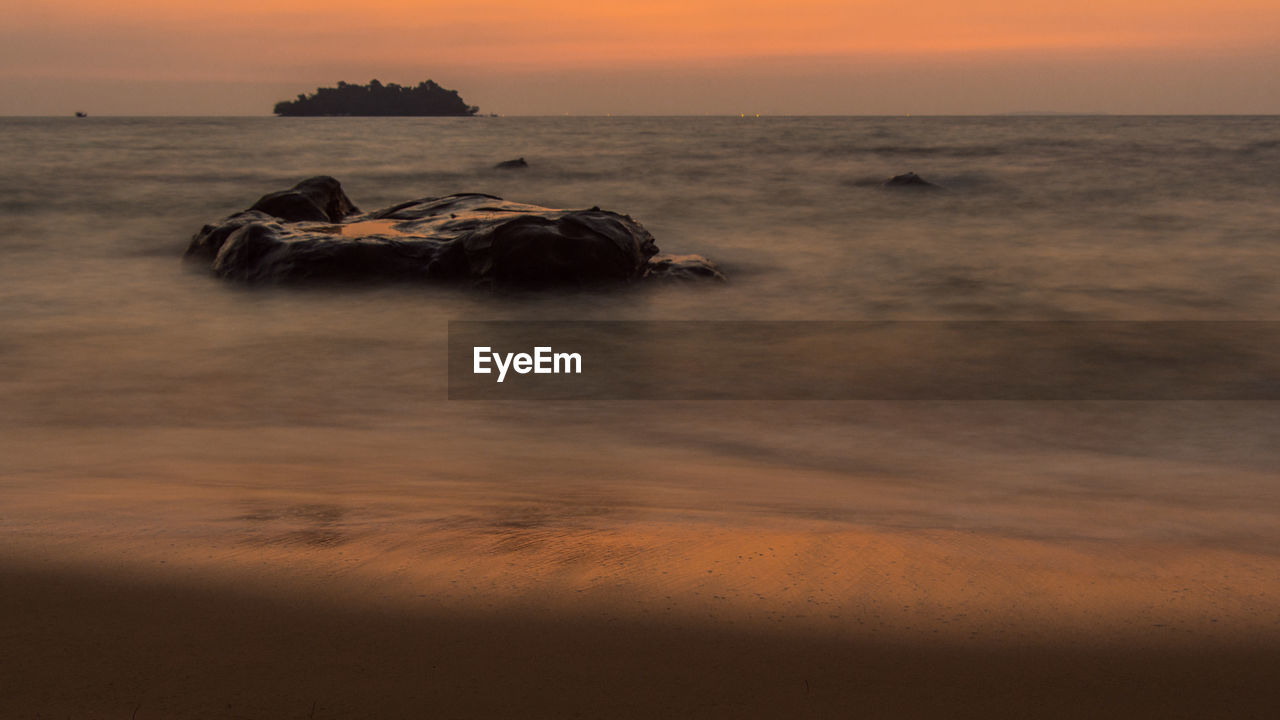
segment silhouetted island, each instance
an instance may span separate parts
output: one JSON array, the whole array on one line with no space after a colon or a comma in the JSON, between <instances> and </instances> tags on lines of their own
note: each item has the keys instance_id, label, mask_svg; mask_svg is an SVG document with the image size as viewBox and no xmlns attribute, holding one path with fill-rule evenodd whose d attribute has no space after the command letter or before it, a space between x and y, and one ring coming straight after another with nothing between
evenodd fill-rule
<instances>
[{"instance_id":1,"label":"silhouetted island","mask_svg":"<svg viewBox=\"0 0 1280 720\"><path fill-rule=\"evenodd\" d=\"M323 87L309 95L299 94L295 100L277 102L273 113L282 116L474 116L480 108L467 105L455 90L447 90L429 79L410 88L393 83L384 85L374 78L367 86L341 82L335 87Z\"/></svg>"}]
</instances>

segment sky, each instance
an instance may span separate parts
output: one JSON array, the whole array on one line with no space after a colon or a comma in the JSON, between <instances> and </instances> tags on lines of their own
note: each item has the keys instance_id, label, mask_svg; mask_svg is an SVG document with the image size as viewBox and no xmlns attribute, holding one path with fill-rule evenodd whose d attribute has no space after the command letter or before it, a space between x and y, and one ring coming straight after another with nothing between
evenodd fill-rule
<instances>
[{"instance_id":1,"label":"sky","mask_svg":"<svg viewBox=\"0 0 1280 720\"><path fill-rule=\"evenodd\" d=\"M168 0L44 0L37 2L0 1L0 115L65 115L77 110L106 115L265 115L278 100L340 81L414 84L428 78L459 91L466 102L498 114L981 114L1014 112L1205 113L1280 113L1280 0L746 0L582 0L437 2L416 0Z\"/></svg>"}]
</instances>

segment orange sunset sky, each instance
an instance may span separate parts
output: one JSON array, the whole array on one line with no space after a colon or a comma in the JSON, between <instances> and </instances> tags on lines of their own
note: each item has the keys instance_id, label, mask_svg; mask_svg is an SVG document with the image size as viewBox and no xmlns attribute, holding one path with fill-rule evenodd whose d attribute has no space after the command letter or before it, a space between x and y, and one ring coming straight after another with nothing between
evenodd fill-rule
<instances>
[{"instance_id":1,"label":"orange sunset sky","mask_svg":"<svg viewBox=\"0 0 1280 720\"><path fill-rule=\"evenodd\" d=\"M1002 0L684 0L410 2L403 0L227 0L216 2L57 0L34 3L6 1L0 40L0 113L14 115L63 114L81 108L100 114L266 114L274 101L341 80L412 83L430 76L486 111L508 114L613 113L656 114L761 112L773 114L988 113L1028 111L1195 113L1280 113L1280 0L1146 0L1053 2Z\"/></svg>"}]
</instances>

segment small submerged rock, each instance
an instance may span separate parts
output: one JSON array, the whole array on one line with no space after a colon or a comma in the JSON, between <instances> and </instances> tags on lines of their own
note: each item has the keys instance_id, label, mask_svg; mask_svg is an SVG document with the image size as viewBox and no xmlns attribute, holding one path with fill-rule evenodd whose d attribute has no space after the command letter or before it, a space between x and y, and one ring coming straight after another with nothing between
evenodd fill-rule
<instances>
[{"instance_id":1,"label":"small submerged rock","mask_svg":"<svg viewBox=\"0 0 1280 720\"><path fill-rule=\"evenodd\" d=\"M515 159L501 162L495 165L495 169L523 169L528 167L528 164L524 158L522 157Z\"/></svg>"},{"instance_id":2,"label":"small submerged rock","mask_svg":"<svg viewBox=\"0 0 1280 720\"><path fill-rule=\"evenodd\" d=\"M252 283L312 281L462 281L513 286L571 286L650 279L724 279L714 263L697 255L660 255L653 237L629 216L602 210L561 210L507 201L491 195L468 193L415 200L363 215L347 197L336 179L322 175L305 180L291 189L265 195L247 210L202 228L191 240L185 258L207 264L218 277Z\"/></svg>"},{"instance_id":3,"label":"small submerged rock","mask_svg":"<svg viewBox=\"0 0 1280 720\"><path fill-rule=\"evenodd\" d=\"M698 255L681 255L659 254L649 259L645 272L645 277L655 279L685 281L689 280L708 279L720 281L726 280L714 262Z\"/></svg>"},{"instance_id":4,"label":"small submerged rock","mask_svg":"<svg viewBox=\"0 0 1280 720\"><path fill-rule=\"evenodd\" d=\"M942 187L930 182L913 172L907 173L895 176L881 183L881 187L892 188L924 189L937 190L943 189Z\"/></svg>"}]
</instances>

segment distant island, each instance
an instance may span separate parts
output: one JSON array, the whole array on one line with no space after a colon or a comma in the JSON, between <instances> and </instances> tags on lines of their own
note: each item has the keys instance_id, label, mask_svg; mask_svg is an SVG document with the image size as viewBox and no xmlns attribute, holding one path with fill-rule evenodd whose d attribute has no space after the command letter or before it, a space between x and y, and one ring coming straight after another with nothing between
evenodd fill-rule
<instances>
[{"instance_id":1,"label":"distant island","mask_svg":"<svg viewBox=\"0 0 1280 720\"><path fill-rule=\"evenodd\" d=\"M374 78L366 85L339 82L336 87L322 87L309 95L299 94L296 99L278 102L273 109L278 116L473 116L479 111L479 107L467 105L455 90L447 90L429 79L411 88L392 83L384 85Z\"/></svg>"}]
</instances>

